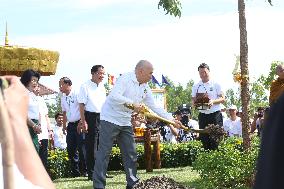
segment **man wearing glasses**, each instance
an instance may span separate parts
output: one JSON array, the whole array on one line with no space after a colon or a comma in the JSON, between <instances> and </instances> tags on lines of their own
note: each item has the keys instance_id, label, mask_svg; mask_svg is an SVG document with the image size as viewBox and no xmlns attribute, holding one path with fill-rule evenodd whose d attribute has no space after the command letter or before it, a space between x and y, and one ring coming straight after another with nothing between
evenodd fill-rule
<instances>
[{"instance_id":1,"label":"man wearing glasses","mask_svg":"<svg viewBox=\"0 0 284 189\"><path fill-rule=\"evenodd\" d=\"M81 128L86 134L85 142L86 144L86 158L88 177L89 180L92 180L92 177L94 169L95 152L97 151L99 130L100 114L102 106L105 101L106 97L106 91L102 82L105 75L105 71L103 65L94 65L91 69L91 79L86 82L81 86L79 94L78 99L80 110L81 124Z\"/></svg>"}]
</instances>

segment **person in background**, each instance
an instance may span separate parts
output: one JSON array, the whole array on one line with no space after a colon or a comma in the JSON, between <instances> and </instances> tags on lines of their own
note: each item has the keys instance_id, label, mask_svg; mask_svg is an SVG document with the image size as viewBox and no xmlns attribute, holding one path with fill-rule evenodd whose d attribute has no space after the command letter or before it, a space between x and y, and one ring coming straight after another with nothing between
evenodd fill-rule
<instances>
[{"instance_id":1,"label":"person in background","mask_svg":"<svg viewBox=\"0 0 284 189\"><path fill-rule=\"evenodd\" d=\"M283 62L282 64L278 64L276 67L276 75L279 77L271 83L270 90L269 102L270 106L277 101L277 100L282 93L283 95L284 89L284 67Z\"/></svg>"},{"instance_id":2,"label":"person in background","mask_svg":"<svg viewBox=\"0 0 284 189\"><path fill-rule=\"evenodd\" d=\"M223 118L223 122L228 118L227 114L226 110L227 111L226 107L222 104L221 105L221 113Z\"/></svg>"},{"instance_id":3,"label":"person in background","mask_svg":"<svg viewBox=\"0 0 284 189\"><path fill-rule=\"evenodd\" d=\"M56 123L54 127L53 126L54 136L54 148L58 148L63 150L66 149L67 145L66 140L66 134L63 133L63 113L56 113L55 116Z\"/></svg>"},{"instance_id":4,"label":"person in background","mask_svg":"<svg viewBox=\"0 0 284 189\"><path fill-rule=\"evenodd\" d=\"M242 107L240 107L237 112L237 116L241 118L242 120Z\"/></svg>"},{"instance_id":5,"label":"person in background","mask_svg":"<svg viewBox=\"0 0 284 189\"><path fill-rule=\"evenodd\" d=\"M261 136L263 130L264 120L264 112L265 108L263 107L259 107L258 106L257 111L254 115L253 122L251 124L251 129L250 133L253 133L257 131L258 136Z\"/></svg>"},{"instance_id":6,"label":"person in background","mask_svg":"<svg viewBox=\"0 0 284 189\"><path fill-rule=\"evenodd\" d=\"M9 87L4 90L5 106L1 111L2 113L6 109L8 113L9 125L11 127L7 127L12 134L9 138L13 145L8 148L13 151L13 157L14 161L13 166L13 170L14 188L29 189L37 189L41 188L50 189L55 189L55 187L47 173L38 155L30 136L29 130L27 126L28 110L30 96L25 87L24 87L16 76L3 76L9 83ZM3 171L2 160L6 154L2 154L2 147L0 143L0 188L2 188L4 175L2 175ZM23 79L24 83L30 83L30 77L27 77L25 72ZM29 75L34 73L32 71ZM4 125L1 124L0 127Z\"/></svg>"},{"instance_id":7,"label":"person in background","mask_svg":"<svg viewBox=\"0 0 284 189\"><path fill-rule=\"evenodd\" d=\"M78 127L80 120L80 115L78 99L78 95L76 91L72 88L72 81L67 77L62 77L59 81L59 88L62 93L65 94L61 99L61 106L63 113L63 131L67 130L66 129L66 124L68 121L67 132L66 140L67 144L67 150L70 163L71 164L72 174L73 177L78 177L85 174L83 169L82 173L81 175L79 163L82 162L85 164L85 160L83 150L83 133L81 133L77 132Z\"/></svg>"},{"instance_id":8,"label":"person in background","mask_svg":"<svg viewBox=\"0 0 284 189\"><path fill-rule=\"evenodd\" d=\"M175 121L175 127L179 128L181 123L175 120L170 113L168 113L163 109L156 105L155 105L153 96L150 88L147 83L151 80L153 72L153 66L148 60L142 60L137 63L134 72L127 73L120 76L107 98L102 108L101 115L99 142L94 171L94 188L105 188L106 184L106 173L109 160L109 156L115 139L116 139L122 154L125 173L126 173L127 189L131 189L140 180L137 176L137 155L133 131L131 123L131 116L133 112L140 113L143 109L143 103L160 116L166 118L166 119ZM130 105L133 106L134 110L127 108L126 105Z\"/></svg>"},{"instance_id":9,"label":"person in background","mask_svg":"<svg viewBox=\"0 0 284 189\"><path fill-rule=\"evenodd\" d=\"M48 155L48 147L49 139L53 139L53 131L50 125L50 120L48 114L48 109L44 99L40 95L40 89L39 85L34 89L33 93L34 92L38 99L39 105L39 113L41 129L42 133L38 134L39 142L39 155L41 159L43 164L47 171Z\"/></svg>"},{"instance_id":10,"label":"person in background","mask_svg":"<svg viewBox=\"0 0 284 189\"><path fill-rule=\"evenodd\" d=\"M80 109L81 125L82 128L86 133L85 143L86 147L86 157L88 177L89 180L93 180L92 175L93 175L95 158L96 158L96 153L98 146L98 142L100 118L100 114L102 106L105 101L106 97L106 91L104 85L102 84L105 74L105 68L101 65L94 65L91 69L91 78L81 86L80 91L78 96L78 100Z\"/></svg>"},{"instance_id":11,"label":"person in background","mask_svg":"<svg viewBox=\"0 0 284 189\"><path fill-rule=\"evenodd\" d=\"M40 118L40 103L38 98L34 92L38 86L38 82L40 78L40 74L32 69L29 69L24 71L22 75L20 80L22 83L26 88L28 92L29 96L28 114L27 123L32 140L34 145L37 152L39 152L40 145L39 144L38 134L41 133Z\"/></svg>"},{"instance_id":12,"label":"person in background","mask_svg":"<svg viewBox=\"0 0 284 189\"><path fill-rule=\"evenodd\" d=\"M277 189L282 188L283 184L283 173L284 167L283 154L284 147L283 149L284 144L283 135L284 131L283 122L284 108L283 103L284 105L284 92L272 105L269 109L265 109L266 113L265 114L265 125L268 125L263 128L263 132L262 137L260 150L257 162L256 171L255 183L253 189Z\"/></svg>"},{"instance_id":13,"label":"person in background","mask_svg":"<svg viewBox=\"0 0 284 189\"><path fill-rule=\"evenodd\" d=\"M181 123L185 126L189 128L198 129L199 127L198 123L197 121L192 119L191 112L191 110L189 109L182 109L178 108L180 109L176 111L175 114L177 120L181 121ZM193 140L197 138L198 134L192 132L184 131L184 129L179 129L178 141L180 142L184 142Z\"/></svg>"},{"instance_id":14,"label":"person in background","mask_svg":"<svg viewBox=\"0 0 284 189\"><path fill-rule=\"evenodd\" d=\"M241 137L242 135L242 127L241 118L237 116L237 107L234 105L232 105L228 108L230 117L225 120L224 123L223 127L226 132L227 132L230 137L236 136L237 137Z\"/></svg>"},{"instance_id":15,"label":"person in background","mask_svg":"<svg viewBox=\"0 0 284 189\"><path fill-rule=\"evenodd\" d=\"M208 96L205 98L209 98L208 107L206 107L206 109L201 108L199 111L198 119L199 121L199 128L202 129L206 128L209 124L219 125L221 128L223 125L223 119L221 111L221 104L225 102L225 97L222 89L220 84L210 79L210 70L208 65L204 63L203 63L198 66L198 70L201 81L194 85L192 89L192 104L194 104L196 108L200 108L197 106L197 101L200 95L202 94ZM205 149L216 149L218 145L217 144L213 139L209 138L209 134L200 134L199 138L202 142Z\"/></svg>"},{"instance_id":16,"label":"person in background","mask_svg":"<svg viewBox=\"0 0 284 189\"><path fill-rule=\"evenodd\" d=\"M176 144L177 142L177 140L179 133L178 129L171 125L165 125L163 126L165 131L164 130L165 134L163 142L171 143Z\"/></svg>"}]
</instances>

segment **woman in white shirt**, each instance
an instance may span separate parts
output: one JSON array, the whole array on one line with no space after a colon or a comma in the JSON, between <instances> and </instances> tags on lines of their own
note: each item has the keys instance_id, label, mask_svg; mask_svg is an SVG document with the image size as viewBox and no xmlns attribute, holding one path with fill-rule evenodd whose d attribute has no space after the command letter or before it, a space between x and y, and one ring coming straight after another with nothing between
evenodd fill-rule
<instances>
[{"instance_id":1,"label":"woman in white shirt","mask_svg":"<svg viewBox=\"0 0 284 189\"><path fill-rule=\"evenodd\" d=\"M30 134L32 138L32 140L37 152L39 152L39 147L38 134L41 133L40 121L39 104L40 103L37 97L34 93L34 91L38 85L38 82L40 78L40 74L32 69L29 69L24 71L20 79L23 85L27 88L29 95L28 114L28 118L27 122Z\"/></svg>"}]
</instances>

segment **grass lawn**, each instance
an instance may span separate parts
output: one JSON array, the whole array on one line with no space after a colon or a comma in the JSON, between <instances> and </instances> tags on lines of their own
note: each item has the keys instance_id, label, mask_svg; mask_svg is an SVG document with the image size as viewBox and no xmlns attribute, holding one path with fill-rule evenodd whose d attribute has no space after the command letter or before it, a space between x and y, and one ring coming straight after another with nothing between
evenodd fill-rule
<instances>
[{"instance_id":1,"label":"grass lawn","mask_svg":"<svg viewBox=\"0 0 284 189\"><path fill-rule=\"evenodd\" d=\"M190 186L193 187L197 189L202 189L205 187L202 187L202 182L197 172L193 171L191 167L184 167L180 168L176 168L160 169L155 169L150 173L146 173L146 171L144 170L140 170L138 171L138 175L141 180L145 180L153 176L160 176L164 175L167 177L173 178L176 181L186 186ZM76 188L93 189L93 182L87 180L87 177L80 177L76 178L68 178L58 179L53 182L56 184L56 189L72 189ZM107 184L106 188L109 189L124 189L126 186L125 175L123 171L112 171L107 173L114 176L113 178L108 178L107 180Z\"/></svg>"}]
</instances>

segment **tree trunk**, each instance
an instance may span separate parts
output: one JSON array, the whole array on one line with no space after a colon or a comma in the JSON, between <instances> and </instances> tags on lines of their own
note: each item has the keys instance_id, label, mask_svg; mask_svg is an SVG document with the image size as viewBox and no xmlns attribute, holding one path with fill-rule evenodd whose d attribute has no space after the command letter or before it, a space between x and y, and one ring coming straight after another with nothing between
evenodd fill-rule
<instances>
[{"instance_id":1,"label":"tree trunk","mask_svg":"<svg viewBox=\"0 0 284 189\"><path fill-rule=\"evenodd\" d=\"M241 94L242 110L243 114L242 121L242 132L244 149L249 149L250 147L249 129L250 127L248 108L249 106L249 83L248 62L248 53L247 34L246 25L245 8L245 4L244 0L238 0L239 21L240 39L240 59L241 75L242 79L241 80Z\"/></svg>"}]
</instances>

